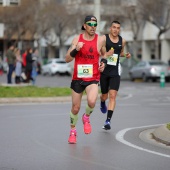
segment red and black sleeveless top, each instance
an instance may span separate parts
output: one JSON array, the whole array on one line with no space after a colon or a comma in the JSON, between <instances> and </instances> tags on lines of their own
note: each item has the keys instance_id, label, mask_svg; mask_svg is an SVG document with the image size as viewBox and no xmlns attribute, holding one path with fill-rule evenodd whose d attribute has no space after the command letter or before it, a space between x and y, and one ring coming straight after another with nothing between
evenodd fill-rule
<instances>
[{"instance_id":1,"label":"red and black sleeveless top","mask_svg":"<svg viewBox=\"0 0 170 170\"><path fill-rule=\"evenodd\" d=\"M74 68L74 70L72 80L92 81L96 80L97 81L99 81L100 77L99 66L99 59L100 55L97 49L97 44L98 36L96 33L93 40L89 41L83 39L83 34L80 34L78 42L83 42L84 44L82 48L80 50L75 57Z\"/></svg>"}]
</instances>

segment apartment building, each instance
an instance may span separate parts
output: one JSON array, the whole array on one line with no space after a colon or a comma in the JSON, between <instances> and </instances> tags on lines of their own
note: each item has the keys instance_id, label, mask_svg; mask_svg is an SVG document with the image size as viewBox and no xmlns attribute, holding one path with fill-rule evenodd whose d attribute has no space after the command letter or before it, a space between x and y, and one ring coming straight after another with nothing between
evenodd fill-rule
<instances>
[{"instance_id":1,"label":"apartment building","mask_svg":"<svg viewBox=\"0 0 170 170\"><path fill-rule=\"evenodd\" d=\"M144 59L149 59L160 58L167 63L170 59L170 30L168 30L160 36L161 48L161 52L160 56L157 56L157 45L156 43L159 32L159 29L155 25L150 22L146 21L142 21L144 22L140 24L140 30L138 33L138 35L134 35L134 31L133 33L131 26L131 23L124 21L123 20L123 25L122 23L123 28L121 31L121 35L126 39L128 43L128 47L131 49L136 48L136 56L139 56L138 55ZM64 4L65 3L72 4L72 3L81 5L79 7L82 12L82 14L86 14L92 12L92 10L94 14L96 14L94 10L95 10L94 3L100 3L100 13L96 13L101 16L97 16L100 20L100 22L104 22L105 26L101 32L104 33L108 32L109 22L109 18L116 18L117 15L122 16L124 16L125 12L124 10L127 8L131 8L133 9L138 7L138 0L86 0L65 0ZM137 36L135 47L133 47L134 36ZM164 15L158 17L163 17L162 20L166 16L166 10L162 9L162 11L165 11ZM168 7L168 2L170 6L170 1L168 0L166 2ZM166 21L170 23L170 18ZM70 38L68 43L68 41L67 40L67 45L71 40ZM165 3L163 0L161 4ZM151 7L154 7L154 3L153 6ZM155 3L157 2L156 0Z\"/></svg>"},{"instance_id":2,"label":"apartment building","mask_svg":"<svg viewBox=\"0 0 170 170\"><path fill-rule=\"evenodd\" d=\"M5 6L15 6L20 4L20 0L0 0L0 5Z\"/></svg>"},{"instance_id":3,"label":"apartment building","mask_svg":"<svg viewBox=\"0 0 170 170\"><path fill-rule=\"evenodd\" d=\"M4 7L11 7L18 6L20 4L20 0L0 0L0 11L2 11ZM2 23L0 23L0 55L2 55L2 53L4 50L4 35L5 25Z\"/></svg>"},{"instance_id":4,"label":"apartment building","mask_svg":"<svg viewBox=\"0 0 170 170\"><path fill-rule=\"evenodd\" d=\"M33 46L34 36L34 32L32 31L31 33L30 28L30 23L32 22L31 18L32 14L30 14L30 10L32 13L32 3L35 0L0 0L0 53L3 53L3 57L4 57L6 50L10 41L16 42L16 45L21 49L25 49L28 43L31 46ZM35 8L34 12L36 10Z\"/></svg>"},{"instance_id":5,"label":"apartment building","mask_svg":"<svg viewBox=\"0 0 170 170\"><path fill-rule=\"evenodd\" d=\"M138 0L83 0L56 0L59 2L64 4L68 7L70 13L70 16L73 12L74 13L77 9L82 17L82 21L85 15L90 14L95 14L101 24L99 25L100 29L99 31L101 34L108 33L109 29L110 23L114 18L120 18L125 16L125 12L124 10L129 7L131 7L135 8L137 5ZM149 22L144 22L144 24L140 26L140 30L137 36L136 44L135 49L138 52L140 52L140 56L142 56L142 59L149 59L154 58L154 57L156 53L156 47L155 43L159 31L157 27ZM126 19L121 22L122 27L121 34L127 41L128 45L126 50L133 49L134 33L132 30L131 25L128 20L129 19ZM170 32L168 29L168 31L161 35L160 40L161 38L161 59L166 62L170 59ZM15 7L21 4L23 0L0 0L0 10L4 7ZM3 23L0 23L0 51L2 51L3 41L3 37L4 27ZM66 47L70 45L74 35L73 35L67 39L65 43ZM46 43L45 40L40 38L40 45L44 48L46 47ZM46 0L40 0L41 3L46 2ZM77 33L81 33L81 30L78 32ZM98 8L95 8L97 4Z\"/></svg>"}]
</instances>

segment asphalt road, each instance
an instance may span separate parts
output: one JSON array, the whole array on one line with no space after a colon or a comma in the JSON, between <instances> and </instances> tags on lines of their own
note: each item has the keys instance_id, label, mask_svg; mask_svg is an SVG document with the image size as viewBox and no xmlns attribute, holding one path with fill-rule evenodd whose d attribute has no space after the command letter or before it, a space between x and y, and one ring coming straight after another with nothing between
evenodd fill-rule
<instances>
[{"instance_id":1,"label":"asphalt road","mask_svg":"<svg viewBox=\"0 0 170 170\"><path fill-rule=\"evenodd\" d=\"M0 104L0 170L72 170L76 169L81 170L153 170L169 170L170 164L170 148L153 140L150 134L153 128L165 123L169 122L170 118L169 114L170 106L170 84L166 84L166 88L160 88L159 83L149 83L122 81L112 122L112 130L106 131L101 128L105 120L106 116L99 112L99 100L91 117L92 131L91 135L84 135L81 117L85 109L86 102L82 101L82 107L79 116L79 120L77 126L78 135L77 144L71 145L67 143L69 132L69 114L71 102L45 103L4 104ZM53 79L49 77L44 78L40 76L37 80L37 85L40 81L47 82L46 79L51 80L45 85L51 86L54 85ZM54 77L60 82L66 83L68 85L70 81L70 77ZM49 82L53 82L53 84L49 85Z\"/></svg>"},{"instance_id":2,"label":"asphalt road","mask_svg":"<svg viewBox=\"0 0 170 170\"><path fill-rule=\"evenodd\" d=\"M57 87L55 86L62 87L69 87L70 85L71 80L71 76L63 75L64 76L56 75L52 76L46 75L47 76L39 75L38 74L36 81L36 86L43 87ZM5 83L7 83L7 78L6 74L2 74L4 75L0 76L0 84ZM13 78L12 81L13 79L13 83L15 82Z\"/></svg>"},{"instance_id":3,"label":"asphalt road","mask_svg":"<svg viewBox=\"0 0 170 170\"><path fill-rule=\"evenodd\" d=\"M50 76L48 75L44 76L42 75L38 75L36 81L36 86L41 87L70 87L71 78L72 78L71 76L63 75L62 76L58 75ZM121 80L121 82L127 82L125 83L121 83L120 85L121 87L125 85L126 87L127 83L129 86L136 86L138 87L143 86L148 87L152 86L156 87L160 86L160 83L158 82L143 82L140 80L135 81L137 82L132 82L129 80ZM0 75L0 84L4 84L7 83L7 77L6 73L2 75ZM165 87L170 87L170 82L166 82L165 85ZM13 78L12 81L13 79L13 83L15 82Z\"/></svg>"}]
</instances>

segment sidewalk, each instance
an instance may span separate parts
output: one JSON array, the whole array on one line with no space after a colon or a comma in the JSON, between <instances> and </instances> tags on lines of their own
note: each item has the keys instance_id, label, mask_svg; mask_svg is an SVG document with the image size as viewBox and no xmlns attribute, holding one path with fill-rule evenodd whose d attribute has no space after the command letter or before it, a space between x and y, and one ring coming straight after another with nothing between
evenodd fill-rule
<instances>
[{"instance_id":1,"label":"sidewalk","mask_svg":"<svg viewBox=\"0 0 170 170\"><path fill-rule=\"evenodd\" d=\"M168 146L170 146L170 130L168 129L166 124L164 125L163 125L157 128L153 131L152 135L155 140L164 144Z\"/></svg>"}]
</instances>

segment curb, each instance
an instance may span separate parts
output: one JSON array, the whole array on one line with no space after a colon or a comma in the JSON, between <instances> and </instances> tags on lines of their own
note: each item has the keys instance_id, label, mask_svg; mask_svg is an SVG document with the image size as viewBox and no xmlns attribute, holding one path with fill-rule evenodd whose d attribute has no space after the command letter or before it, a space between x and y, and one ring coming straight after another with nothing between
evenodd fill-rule
<instances>
[{"instance_id":1,"label":"curb","mask_svg":"<svg viewBox=\"0 0 170 170\"><path fill-rule=\"evenodd\" d=\"M13 84L1 83L0 86L9 87L15 87L28 86L32 86L32 83L27 83Z\"/></svg>"},{"instance_id":2,"label":"curb","mask_svg":"<svg viewBox=\"0 0 170 170\"><path fill-rule=\"evenodd\" d=\"M9 103L7 104L22 103L44 103L49 102L47 103L54 102L62 102L71 101L71 97L69 96L65 96L67 97L50 97L36 98L38 97L34 98L28 98L30 97L22 98L0 98L0 104L5 104Z\"/></svg>"},{"instance_id":3,"label":"curb","mask_svg":"<svg viewBox=\"0 0 170 170\"><path fill-rule=\"evenodd\" d=\"M10 104L25 103L48 103L63 102L71 102L72 98L71 96L64 96L60 97L28 97L22 98L24 97L18 98L0 98L0 104ZM82 100L86 100L86 96L82 96Z\"/></svg>"},{"instance_id":4,"label":"curb","mask_svg":"<svg viewBox=\"0 0 170 170\"><path fill-rule=\"evenodd\" d=\"M170 146L170 131L166 126L168 125L165 125L167 124L163 125L155 129L152 134L153 138L157 141L167 145L168 146Z\"/></svg>"},{"instance_id":5,"label":"curb","mask_svg":"<svg viewBox=\"0 0 170 170\"><path fill-rule=\"evenodd\" d=\"M52 103L57 102L71 102L72 100L72 96L71 95L69 96L50 97L24 97L8 98L0 98L0 104L9 104L24 103L47 103L54 102ZM129 96L124 94L120 94L116 97L123 98L125 98ZM86 94L85 96L84 94L82 97L82 100L86 100L87 98ZM99 93L97 98L98 100L100 99L100 95Z\"/></svg>"}]
</instances>

